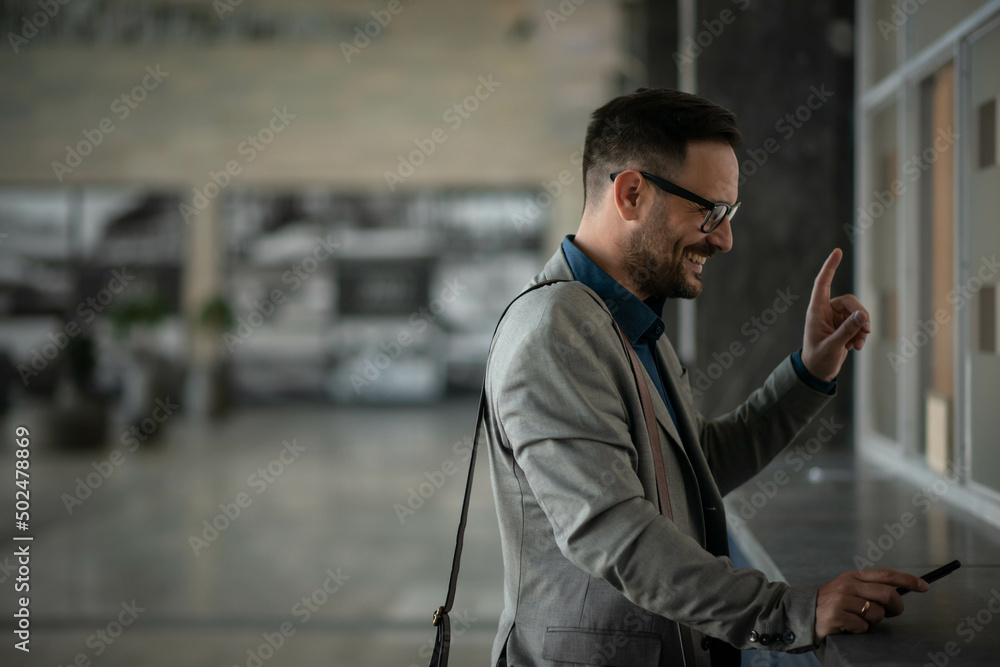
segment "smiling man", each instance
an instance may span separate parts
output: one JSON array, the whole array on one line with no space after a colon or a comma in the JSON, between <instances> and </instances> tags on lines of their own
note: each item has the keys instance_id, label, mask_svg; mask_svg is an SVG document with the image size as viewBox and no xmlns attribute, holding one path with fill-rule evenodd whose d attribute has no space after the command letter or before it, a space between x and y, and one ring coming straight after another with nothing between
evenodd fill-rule
<instances>
[{"instance_id":1,"label":"smiling man","mask_svg":"<svg viewBox=\"0 0 1000 667\"><path fill-rule=\"evenodd\" d=\"M636 667L659 665L738 666L740 648L808 652L834 632L863 632L904 608L895 586L924 591L927 584L910 574L884 569L847 572L821 587L791 587L752 569L735 570L730 559L722 496L752 477L787 446L835 395L836 378L850 350L861 350L870 331L868 313L851 294L830 299L830 284L842 254L834 249L817 276L807 313L802 349L784 358L761 387L731 413L707 421L693 405L688 375L666 337L660 315L667 299L698 297L712 271L712 257L733 247L733 220L738 210L738 130L733 113L699 97L666 89L641 89L613 100L593 113L584 148L585 207L577 235L569 235L533 282L563 280L534 290L515 301L497 329L487 368L484 422L505 567L504 606L491 664L515 666L597 664ZM614 329L617 322L636 354L653 411L668 498L660 498L642 397L628 353ZM660 513L660 504L672 508L672 517Z\"/></svg>"}]
</instances>

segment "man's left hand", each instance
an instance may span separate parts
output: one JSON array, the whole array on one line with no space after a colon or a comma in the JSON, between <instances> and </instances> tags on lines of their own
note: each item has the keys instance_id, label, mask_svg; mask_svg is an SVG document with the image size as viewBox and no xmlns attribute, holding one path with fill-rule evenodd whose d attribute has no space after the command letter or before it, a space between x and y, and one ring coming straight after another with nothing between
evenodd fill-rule
<instances>
[{"instance_id":1,"label":"man's left hand","mask_svg":"<svg viewBox=\"0 0 1000 667\"><path fill-rule=\"evenodd\" d=\"M830 381L837 376L850 349L861 350L868 335L871 331L869 314L854 295L848 294L831 299L830 294L833 277L842 257L842 251L837 247L827 259L815 280L806 316L802 356L802 361L808 371L821 380Z\"/></svg>"}]
</instances>

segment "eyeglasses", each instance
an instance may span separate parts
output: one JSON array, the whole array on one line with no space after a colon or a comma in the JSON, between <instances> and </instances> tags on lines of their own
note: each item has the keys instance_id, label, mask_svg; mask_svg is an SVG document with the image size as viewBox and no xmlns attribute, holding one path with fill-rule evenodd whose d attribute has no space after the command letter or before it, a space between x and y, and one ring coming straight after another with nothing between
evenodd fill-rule
<instances>
[{"instance_id":1,"label":"eyeglasses","mask_svg":"<svg viewBox=\"0 0 1000 667\"><path fill-rule=\"evenodd\" d=\"M702 232L707 234L712 232L727 217L732 221L740 207L740 202L730 205L723 203L714 203L666 180L646 172L639 171L640 174L666 192L683 198L698 204L708 211L700 227ZM613 182L621 172L616 172L609 175Z\"/></svg>"}]
</instances>

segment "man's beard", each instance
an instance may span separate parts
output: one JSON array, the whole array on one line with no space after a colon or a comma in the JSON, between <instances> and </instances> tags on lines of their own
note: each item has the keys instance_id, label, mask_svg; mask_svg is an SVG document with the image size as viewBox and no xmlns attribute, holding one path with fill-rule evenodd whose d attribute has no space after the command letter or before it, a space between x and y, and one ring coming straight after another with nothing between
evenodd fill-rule
<instances>
[{"instance_id":1,"label":"man's beard","mask_svg":"<svg viewBox=\"0 0 1000 667\"><path fill-rule=\"evenodd\" d=\"M668 298L694 299L701 294L702 283L700 274L693 274L697 282L693 283L688 280L683 253L673 257L670 251L671 240L668 235L665 221L665 211L652 210L648 219L622 243L621 248L623 265L634 288L650 296L664 296ZM702 251L703 255L710 256L712 251Z\"/></svg>"}]
</instances>

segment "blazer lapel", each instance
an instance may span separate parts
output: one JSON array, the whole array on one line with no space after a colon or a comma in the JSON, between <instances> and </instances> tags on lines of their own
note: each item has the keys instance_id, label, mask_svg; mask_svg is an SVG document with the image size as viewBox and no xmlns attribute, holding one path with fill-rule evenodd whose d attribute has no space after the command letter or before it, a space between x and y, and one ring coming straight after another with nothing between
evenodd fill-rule
<instances>
[{"instance_id":1,"label":"blazer lapel","mask_svg":"<svg viewBox=\"0 0 1000 667\"><path fill-rule=\"evenodd\" d=\"M683 445L683 441L673 420L655 385L643 365L643 377L647 384L651 395L655 414L658 423L667 434L680 460L686 462L693 481L695 471L688 453ZM678 404L674 403L675 410L680 421L681 415ZM665 382L664 387L667 387L666 383L667 377L661 377Z\"/></svg>"},{"instance_id":2,"label":"blazer lapel","mask_svg":"<svg viewBox=\"0 0 1000 667\"><path fill-rule=\"evenodd\" d=\"M703 507L706 548L715 555L728 554L728 533L725 520L723 501L701 447L696 422L680 392L679 379L683 371L672 347L666 338L662 338L657 345L661 364L661 374L664 380L664 388L674 407L677 415L679 428L685 442L691 443L692 451L689 456L698 484Z\"/></svg>"},{"instance_id":3,"label":"blazer lapel","mask_svg":"<svg viewBox=\"0 0 1000 667\"><path fill-rule=\"evenodd\" d=\"M651 395L657 422L666 433L677 458L686 469L678 472L687 482L694 483L701 498L699 468L692 460L684 446L682 438L671 416L656 387L645 368L643 366L643 378L646 382ZM661 337L657 346L661 360L661 378L674 407L682 431L687 429L692 437L697 437L684 403L677 398L676 386L673 367L665 362L666 357L662 348L664 344L671 349L665 337ZM550 279L576 280L560 247L544 266L543 270L530 281L529 285ZM701 455L701 471L707 471L707 465ZM694 447L698 447L696 439L691 441ZM606 311L609 318L613 318L610 311ZM590 289L581 284L584 289ZM696 511L691 514L701 514ZM598 297L598 303L602 303ZM704 524L702 528L704 536Z\"/></svg>"}]
</instances>

